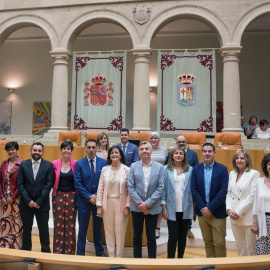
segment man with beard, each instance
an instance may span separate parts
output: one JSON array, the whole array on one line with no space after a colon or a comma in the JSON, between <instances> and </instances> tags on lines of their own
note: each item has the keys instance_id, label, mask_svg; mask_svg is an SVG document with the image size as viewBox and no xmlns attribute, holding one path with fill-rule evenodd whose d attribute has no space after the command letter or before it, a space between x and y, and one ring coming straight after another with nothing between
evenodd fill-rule
<instances>
[{"instance_id":1,"label":"man with beard","mask_svg":"<svg viewBox=\"0 0 270 270\"><path fill-rule=\"evenodd\" d=\"M53 181L53 167L51 162L41 159L44 152L44 148L43 144L39 142L34 142L31 147L31 154L32 158L22 162L18 174L17 183L20 195L20 199L19 208L21 212L21 216L23 225L23 235L22 250L27 250L31 251L32 247L31 234L34 216L36 217L39 232L41 247L41 252L45 252L50 253L50 245L49 230L48 226L50 205L49 200L49 196Z\"/></svg>"}]
</instances>

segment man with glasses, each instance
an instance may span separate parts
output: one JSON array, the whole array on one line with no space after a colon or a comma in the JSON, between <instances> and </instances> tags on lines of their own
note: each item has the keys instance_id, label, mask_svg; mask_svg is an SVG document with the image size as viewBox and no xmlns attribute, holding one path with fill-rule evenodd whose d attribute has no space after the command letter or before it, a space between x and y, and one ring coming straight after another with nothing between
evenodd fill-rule
<instances>
[{"instance_id":1,"label":"man with glasses","mask_svg":"<svg viewBox=\"0 0 270 270\"><path fill-rule=\"evenodd\" d=\"M199 164L198 156L196 152L195 151L188 148L187 147L187 140L185 136L179 135L176 139L176 145L179 147L185 147L185 149L187 156L187 161L190 166L193 167L198 164ZM167 159L165 163L166 164L167 164L169 157L172 151L171 150L168 154Z\"/></svg>"}]
</instances>

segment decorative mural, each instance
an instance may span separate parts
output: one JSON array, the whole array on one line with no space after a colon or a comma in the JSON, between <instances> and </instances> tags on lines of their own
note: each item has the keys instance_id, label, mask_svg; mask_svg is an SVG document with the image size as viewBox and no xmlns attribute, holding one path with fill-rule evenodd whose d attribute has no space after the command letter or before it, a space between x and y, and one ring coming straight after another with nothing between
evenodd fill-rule
<instances>
[{"instance_id":1,"label":"decorative mural","mask_svg":"<svg viewBox=\"0 0 270 270\"><path fill-rule=\"evenodd\" d=\"M42 135L48 131L51 126L51 102L34 102L33 105L33 123L32 134L35 135ZM68 121L67 125L69 130L70 130L71 122L71 102L69 102L68 105Z\"/></svg>"}]
</instances>

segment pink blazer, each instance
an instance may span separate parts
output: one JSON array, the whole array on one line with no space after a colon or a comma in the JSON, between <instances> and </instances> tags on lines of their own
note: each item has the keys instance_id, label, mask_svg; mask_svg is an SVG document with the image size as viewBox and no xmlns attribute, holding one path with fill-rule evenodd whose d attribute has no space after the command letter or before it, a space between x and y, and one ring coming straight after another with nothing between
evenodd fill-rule
<instances>
[{"instance_id":1,"label":"pink blazer","mask_svg":"<svg viewBox=\"0 0 270 270\"><path fill-rule=\"evenodd\" d=\"M62 158L59 159L52 162L53 166L54 174L54 182L52 188L53 188L52 197L54 197L55 196L58 189L60 174L62 162ZM71 157L70 159L70 163L73 174L74 174L76 164L76 160L73 160Z\"/></svg>"},{"instance_id":2,"label":"pink blazer","mask_svg":"<svg viewBox=\"0 0 270 270\"><path fill-rule=\"evenodd\" d=\"M107 203L108 183L112 166L110 165L103 168L101 174L98 187L96 205L98 206L102 206L103 210L107 210ZM124 211L126 207L130 207L130 197L128 193L127 184L127 180L129 169L128 167L122 164L121 165L120 170L121 170L120 191L120 212L124 212Z\"/></svg>"},{"instance_id":3,"label":"pink blazer","mask_svg":"<svg viewBox=\"0 0 270 270\"><path fill-rule=\"evenodd\" d=\"M18 156L16 163L13 167L10 172L10 183L11 197L14 201L18 196L19 198L19 191L17 187L17 180L18 172L22 161ZM9 159L3 161L0 170L0 197L1 199L6 196L4 196L4 185L6 178L8 167L8 163Z\"/></svg>"}]
</instances>

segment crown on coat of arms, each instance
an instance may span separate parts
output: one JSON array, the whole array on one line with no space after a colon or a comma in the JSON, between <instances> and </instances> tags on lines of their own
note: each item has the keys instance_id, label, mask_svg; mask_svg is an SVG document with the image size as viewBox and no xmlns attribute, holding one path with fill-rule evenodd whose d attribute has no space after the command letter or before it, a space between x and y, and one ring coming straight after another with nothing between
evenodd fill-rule
<instances>
[{"instance_id":1,"label":"crown on coat of arms","mask_svg":"<svg viewBox=\"0 0 270 270\"><path fill-rule=\"evenodd\" d=\"M113 86L113 82L110 81L108 84L109 87L111 88Z\"/></svg>"},{"instance_id":2,"label":"crown on coat of arms","mask_svg":"<svg viewBox=\"0 0 270 270\"><path fill-rule=\"evenodd\" d=\"M91 77L91 81L92 81L94 85L102 85L106 82L107 78L106 76L100 75L96 75Z\"/></svg>"},{"instance_id":3,"label":"crown on coat of arms","mask_svg":"<svg viewBox=\"0 0 270 270\"><path fill-rule=\"evenodd\" d=\"M87 87L89 86L89 82L86 82L84 83L86 88Z\"/></svg>"},{"instance_id":4,"label":"crown on coat of arms","mask_svg":"<svg viewBox=\"0 0 270 270\"><path fill-rule=\"evenodd\" d=\"M181 74L177 76L177 78L180 82L182 84L192 84L196 78L197 77L193 74L187 74L187 71L186 74Z\"/></svg>"}]
</instances>

